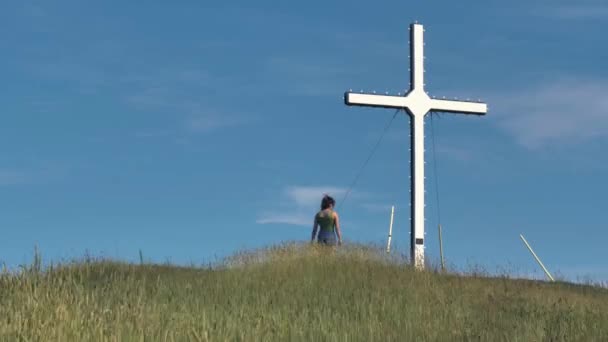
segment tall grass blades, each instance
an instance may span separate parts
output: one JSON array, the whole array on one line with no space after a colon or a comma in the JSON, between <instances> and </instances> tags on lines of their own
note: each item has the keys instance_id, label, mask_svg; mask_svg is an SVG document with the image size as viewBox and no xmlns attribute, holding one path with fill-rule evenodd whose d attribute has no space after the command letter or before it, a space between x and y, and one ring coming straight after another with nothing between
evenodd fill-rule
<instances>
[{"instance_id":1,"label":"tall grass blades","mask_svg":"<svg viewBox=\"0 0 608 342\"><path fill-rule=\"evenodd\" d=\"M15 272L3 271L0 277L0 341L142 341L267 341L272 340L335 341L608 341L608 289L559 282L551 283L436 272L422 272L411 269L402 256L386 255L383 247L361 246L326 248L304 244L286 244L261 250L238 253L218 265L196 268L144 263L142 253L138 263L132 264L89 258L83 261L43 268L38 251L32 265Z\"/></svg>"}]
</instances>

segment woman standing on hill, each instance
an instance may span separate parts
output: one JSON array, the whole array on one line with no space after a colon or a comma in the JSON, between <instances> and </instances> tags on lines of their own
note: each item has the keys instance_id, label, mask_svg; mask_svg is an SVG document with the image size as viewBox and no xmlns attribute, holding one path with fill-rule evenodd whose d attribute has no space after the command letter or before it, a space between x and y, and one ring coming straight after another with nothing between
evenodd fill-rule
<instances>
[{"instance_id":1,"label":"woman standing on hill","mask_svg":"<svg viewBox=\"0 0 608 342\"><path fill-rule=\"evenodd\" d=\"M341 245L342 241L338 213L334 211L335 201L332 197L325 195L321 202L321 209L315 216L313 226L311 242L314 242L319 227L318 242L330 246L336 245L336 234L338 239L337 243Z\"/></svg>"}]
</instances>

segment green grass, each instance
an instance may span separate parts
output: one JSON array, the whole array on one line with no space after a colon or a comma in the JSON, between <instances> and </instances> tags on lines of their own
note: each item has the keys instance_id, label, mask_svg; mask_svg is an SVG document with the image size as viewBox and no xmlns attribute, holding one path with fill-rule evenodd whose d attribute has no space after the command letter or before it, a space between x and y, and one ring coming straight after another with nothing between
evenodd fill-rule
<instances>
[{"instance_id":1,"label":"green grass","mask_svg":"<svg viewBox=\"0 0 608 342\"><path fill-rule=\"evenodd\" d=\"M561 283L547 283L537 281L415 271L403 264L401 260L388 258L371 247L360 246L344 247L335 252L303 245L287 245L236 255L212 267L203 268L124 263L91 259L42 269L38 256L33 264L16 273L4 272L0 277L0 341L80 341L97 340L120 341L265 341L272 340L345 341L608 341L608 290L598 287Z\"/></svg>"}]
</instances>

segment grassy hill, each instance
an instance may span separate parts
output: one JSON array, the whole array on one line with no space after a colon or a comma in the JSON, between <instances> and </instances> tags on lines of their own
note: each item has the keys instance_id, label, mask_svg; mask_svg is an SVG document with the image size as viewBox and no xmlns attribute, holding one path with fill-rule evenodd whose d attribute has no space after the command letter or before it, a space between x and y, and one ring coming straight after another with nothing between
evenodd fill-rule
<instances>
[{"instance_id":1,"label":"grassy hill","mask_svg":"<svg viewBox=\"0 0 608 342\"><path fill-rule=\"evenodd\" d=\"M40 259L17 274L5 272L0 276L0 340L13 341L51 340L66 341L106 340L169 341L266 341L270 340L393 341L608 341L608 289L564 283L555 283L414 271L396 259L390 259L371 248L362 246L344 247L334 252L304 245L287 245L254 252L238 254L213 267L189 268L160 265L132 264L90 259L40 270Z\"/></svg>"}]
</instances>

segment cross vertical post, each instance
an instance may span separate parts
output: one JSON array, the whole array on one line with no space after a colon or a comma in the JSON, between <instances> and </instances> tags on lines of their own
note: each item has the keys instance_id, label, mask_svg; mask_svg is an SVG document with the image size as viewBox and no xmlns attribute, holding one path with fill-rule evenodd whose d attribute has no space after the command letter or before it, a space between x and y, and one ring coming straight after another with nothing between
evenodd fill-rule
<instances>
[{"instance_id":1,"label":"cross vertical post","mask_svg":"<svg viewBox=\"0 0 608 342\"><path fill-rule=\"evenodd\" d=\"M487 107L486 103L451 100L441 100L430 98L425 91L424 74L424 42L423 37L424 29L422 25L415 23L410 25L410 88L408 93L403 96L369 94L347 91L344 96L345 104L351 106L364 106L405 109L410 118L410 177L411 205L410 262L418 269L424 269L425 263L424 259L425 221L424 213L425 201L424 178L424 119L427 113L433 111L480 115L486 114Z\"/></svg>"},{"instance_id":2,"label":"cross vertical post","mask_svg":"<svg viewBox=\"0 0 608 342\"><path fill-rule=\"evenodd\" d=\"M410 26L410 66L411 88L413 90L417 90L424 91L424 50L423 35L424 31L422 25L416 25L414 24Z\"/></svg>"},{"instance_id":3,"label":"cross vertical post","mask_svg":"<svg viewBox=\"0 0 608 342\"><path fill-rule=\"evenodd\" d=\"M424 242L425 200L424 177L424 115L410 115L411 146L410 151L410 165L411 169L410 176L410 208L411 214L410 218L411 222L410 241L411 250L410 255L410 259L416 268L424 268Z\"/></svg>"}]
</instances>

